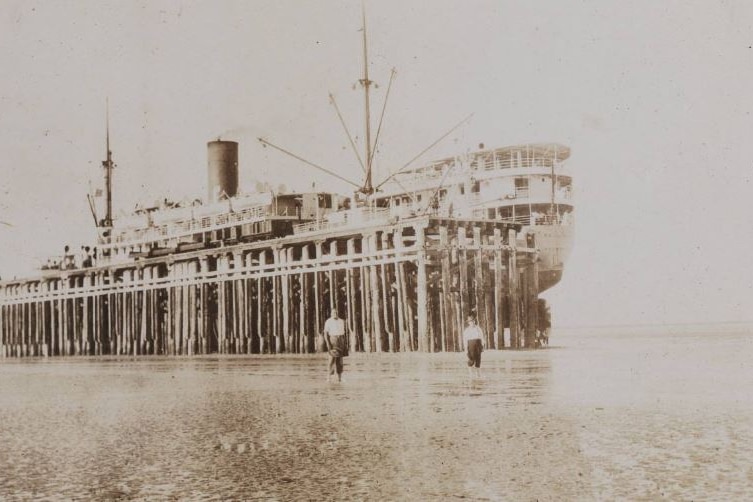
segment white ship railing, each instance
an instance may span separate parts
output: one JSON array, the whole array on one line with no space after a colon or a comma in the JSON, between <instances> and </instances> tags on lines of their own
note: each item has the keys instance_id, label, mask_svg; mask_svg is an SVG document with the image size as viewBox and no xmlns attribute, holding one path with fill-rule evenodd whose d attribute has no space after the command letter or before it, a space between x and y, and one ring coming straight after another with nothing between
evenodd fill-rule
<instances>
[{"instance_id":1,"label":"white ship railing","mask_svg":"<svg viewBox=\"0 0 753 502\"><path fill-rule=\"evenodd\" d=\"M398 175L402 183L440 178L444 176L447 169L454 169L458 173L469 170L474 171L478 170L485 171L516 169L545 168L550 170L553 166L560 169L565 165L565 160L556 160L546 157L542 158L536 157L509 158L509 156L487 155L478 154L468 159L459 158L445 159L415 170L405 172Z\"/></svg>"},{"instance_id":2,"label":"white ship railing","mask_svg":"<svg viewBox=\"0 0 753 502\"><path fill-rule=\"evenodd\" d=\"M336 229L352 226L362 226L365 224L377 224L389 221L391 214L389 209L385 208L377 209L342 211L329 214L327 218L293 225L293 234L299 234Z\"/></svg>"},{"instance_id":3,"label":"white ship railing","mask_svg":"<svg viewBox=\"0 0 753 502\"><path fill-rule=\"evenodd\" d=\"M114 235L110 244L103 247L114 247L143 244L155 241L175 239L199 233L262 220L268 216L267 205L258 205L231 212L194 218L190 220L173 222L139 229L128 230Z\"/></svg>"},{"instance_id":4,"label":"white ship railing","mask_svg":"<svg viewBox=\"0 0 753 502\"><path fill-rule=\"evenodd\" d=\"M535 215L533 218L529 215L506 218L501 218L505 221L507 221L525 226L567 226L571 225L573 221L571 213L564 213L566 214L552 216L544 214L545 215ZM482 215L479 213L479 217L488 219L488 215Z\"/></svg>"}]
</instances>

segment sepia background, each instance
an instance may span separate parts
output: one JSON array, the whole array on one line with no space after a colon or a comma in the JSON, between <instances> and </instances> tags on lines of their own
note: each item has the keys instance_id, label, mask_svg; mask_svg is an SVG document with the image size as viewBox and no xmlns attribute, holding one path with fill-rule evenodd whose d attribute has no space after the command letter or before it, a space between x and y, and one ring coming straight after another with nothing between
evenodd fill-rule
<instances>
[{"instance_id":1,"label":"sepia background","mask_svg":"<svg viewBox=\"0 0 753 502\"><path fill-rule=\"evenodd\" d=\"M547 293L555 328L548 350L485 351L481 378L469 378L463 353L359 353L347 358L343 383L325 384L325 356L88 357L4 359L0 370L0 499L180 500L201 498L351 500L442 500L456 498L496 500L653 500L744 499L753 489L752 337L753 281L752 161L753 4L743 0L636 1L366 0L374 117L379 117L393 66L398 73L391 90L376 161L378 181L425 148L471 112L474 119L425 155L420 161L513 144L555 142L570 146L577 208L575 244L561 283ZM85 196L100 184L108 99L117 213L159 200L203 197L206 183L206 142L219 137L240 142L241 188L343 191L351 188L257 143L261 136L357 182L361 172L327 96L332 91L352 132L362 145L361 1L32 1L0 0L0 277L23 276L68 245L92 243L95 229Z\"/></svg>"},{"instance_id":2,"label":"sepia background","mask_svg":"<svg viewBox=\"0 0 753 502\"><path fill-rule=\"evenodd\" d=\"M367 2L371 78L379 84L373 95L373 116L378 118L393 66L398 72L390 94L377 160L378 180L407 161L473 111L473 120L420 159L426 161L476 148L480 142L489 148L525 142L557 142L571 146L576 196L576 239L562 282L548 293L555 325L678 323L750 320L753 307L751 185L753 81L753 5L743 1L630 2L604 1L511 2L490 0L413 2L391 1ZM259 135L357 182L361 173L326 94L332 91L354 135L361 136L363 100L357 83L362 71L361 6L359 1L293 2L94 1L42 2L3 0L0 9L0 213L0 241L0 277L21 276L67 244L76 247L92 241L94 227L85 196L101 179L99 164L105 157L105 102L109 99L112 148L117 163L114 208L128 212L138 203L205 195L206 142L218 138L240 141L240 187L251 191L259 180L277 188L349 191L349 187L257 143Z\"/></svg>"}]
</instances>

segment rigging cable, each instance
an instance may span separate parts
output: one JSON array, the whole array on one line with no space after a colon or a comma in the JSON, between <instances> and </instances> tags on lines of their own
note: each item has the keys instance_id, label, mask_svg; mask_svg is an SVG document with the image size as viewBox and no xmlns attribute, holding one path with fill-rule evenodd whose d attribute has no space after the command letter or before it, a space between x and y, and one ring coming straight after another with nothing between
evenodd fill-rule
<instances>
[{"instance_id":1,"label":"rigging cable","mask_svg":"<svg viewBox=\"0 0 753 502\"><path fill-rule=\"evenodd\" d=\"M264 146L269 146L290 156L304 163L322 171L345 182L358 188L362 188L359 184L345 178L331 171L305 159L289 151L275 145L260 137L256 139L258 139Z\"/></svg>"},{"instance_id":2,"label":"rigging cable","mask_svg":"<svg viewBox=\"0 0 753 502\"><path fill-rule=\"evenodd\" d=\"M473 116L473 112L466 117L458 123L451 129L422 151L405 164L398 170L390 175L377 185L374 189L377 190L382 186L388 181L405 170L408 166L425 153L432 148Z\"/></svg>"}]
</instances>

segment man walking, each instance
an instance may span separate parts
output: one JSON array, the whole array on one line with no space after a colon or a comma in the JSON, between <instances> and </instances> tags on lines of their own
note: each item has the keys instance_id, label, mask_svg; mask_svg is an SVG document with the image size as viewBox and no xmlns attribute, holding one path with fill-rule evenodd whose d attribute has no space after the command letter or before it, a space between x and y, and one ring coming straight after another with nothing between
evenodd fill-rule
<instances>
[{"instance_id":1,"label":"man walking","mask_svg":"<svg viewBox=\"0 0 753 502\"><path fill-rule=\"evenodd\" d=\"M345 324L343 319L338 318L338 313L336 309L331 310L331 317L325 322L324 329L324 338L329 354L328 375L327 379L330 381L332 375L336 373L339 383L341 380L341 375L343 371L343 357L348 355L347 344L347 340L345 334Z\"/></svg>"},{"instance_id":2,"label":"man walking","mask_svg":"<svg viewBox=\"0 0 753 502\"><path fill-rule=\"evenodd\" d=\"M469 372L469 376L473 376L474 367L475 369L475 376L480 378L480 370L481 354L483 350L483 335L482 331L477 325L473 316L468 316L467 321L467 326L463 333L463 339L467 352Z\"/></svg>"}]
</instances>

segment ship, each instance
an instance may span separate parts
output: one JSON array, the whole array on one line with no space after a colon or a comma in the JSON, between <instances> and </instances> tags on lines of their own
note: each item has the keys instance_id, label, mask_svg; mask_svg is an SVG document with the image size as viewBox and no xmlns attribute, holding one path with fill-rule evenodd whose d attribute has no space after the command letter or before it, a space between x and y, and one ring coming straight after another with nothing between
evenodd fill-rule
<instances>
[{"instance_id":1,"label":"ship","mask_svg":"<svg viewBox=\"0 0 753 502\"><path fill-rule=\"evenodd\" d=\"M112 209L114 160L110 145L108 117L101 209L91 195L89 199L98 232L97 242L52 258L33 276L0 282L0 357L91 355L161 355L307 353L318 351L315 340L332 308L345 315L351 350L367 352L425 351L459 351L465 317L476 317L490 349L546 347L550 323L548 308L539 294L560 282L573 237L572 176L567 167L570 149L557 143L535 143L488 149L483 147L414 167L404 166L377 183L371 178L375 146L370 136L368 63L364 57L365 130L364 180L351 195L319 191L239 193L239 143L218 138L207 143L207 195L205 200L164 201L137 206L130 215L115 217ZM295 156L265 139L259 142ZM366 28L364 19L363 40L366 56Z\"/></svg>"}]
</instances>

